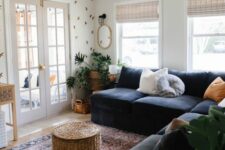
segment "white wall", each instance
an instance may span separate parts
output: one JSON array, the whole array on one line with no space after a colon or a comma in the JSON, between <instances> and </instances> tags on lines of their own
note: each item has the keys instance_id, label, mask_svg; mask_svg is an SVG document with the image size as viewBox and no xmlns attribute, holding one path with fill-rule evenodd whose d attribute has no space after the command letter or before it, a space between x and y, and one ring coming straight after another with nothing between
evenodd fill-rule
<instances>
[{"instance_id":1,"label":"white wall","mask_svg":"<svg viewBox=\"0 0 225 150\"><path fill-rule=\"evenodd\" d=\"M187 48L186 43L187 39L186 32L187 28L186 9L186 0L161 0L161 7L162 13L161 11L162 31L162 49L163 53L162 58L162 67L167 67L171 69L186 70L187 63L187 57L186 50ZM111 47L106 50L103 50L98 46L96 38L97 34L96 33L95 40L95 45L96 49L104 53L108 54L112 57L114 64L117 60L116 38L115 15L115 8L116 4L125 2L136 1L134 0L96 0L96 4L95 16L97 17L105 12L107 15L106 23L112 27L113 33L113 42ZM95 27L96 32L99 26L96 18Z\"/></svg>"},{"instance_id":2,"label":"white wall","mask_svg":"<svg viewBox=\"0 0 225 150\"><path fill-rule=\"evenodd\" d=\"M187 11L186 0L163 0L162 3L162 49L163 57L162 61L163 67L166 67L181 70L186 70L187 68L187 16L186 18Z\"/></svg>"}]
</instances>

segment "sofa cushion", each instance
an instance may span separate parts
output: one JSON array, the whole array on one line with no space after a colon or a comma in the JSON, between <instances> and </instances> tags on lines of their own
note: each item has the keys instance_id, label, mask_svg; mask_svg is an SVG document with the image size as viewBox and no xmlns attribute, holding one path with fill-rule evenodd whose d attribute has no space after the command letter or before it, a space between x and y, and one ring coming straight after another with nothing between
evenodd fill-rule
<instances>
[{"instance_id":1,"label":"sofa cushion","mask_svg":"<svg viewBox=\"0 0 225 150\"><path fill-rule=\"evenodd\" d=\"M210 83L209 82L209 73L205 72L183 72L171 70L170 69L169 73L177 76L184 82L185 86L185 93L183 94L188 95L200 97L202 98L205 92L205 91Z\"/></svg>"},{"instance_id":2,"label":"sofa cushion","mask_svg":"<svg viewBox=\"0 0 225 150\"><path fill-rule=\"evenodd\" d=\"M188 112L193 108L200 102L203 100L200 98L195 97L191 96L184 95L182 96L181 96L173 98L155 97L149 96L142 98L134 102L133 106L134 110L133 109L134 113L139 114L155 116L172 117L172 119L175 117L177 117L182 114L186 112Z\"/></svg>"},{"instance_id":3,"label":"sofa cushion","mask_svg":"<svg viewBox=\"0 0 225 150\"><path fill-rule=\"evenodd\" d=\"M160 141L162 137L161 135L152 135L150 136L143 141L141 142L131 149L132 150L153 150L155 146Z\"/></svg>"},{"instance_id":4,"label":"sofa cushion","mask_svg":"<svg viewBox=\"0 0 225 150\"><path fill-rule=\"evenodd\" d=\"M217 104L215 101L211 100L205 100L201 102L194 107L191 111L191 112L196 113L204 114L208 114L208 109L209 111L210 106L214 105L218 105Z\"/></svg>"},{"instance_id":5,"label":"sofa cushion","mask_svg":"<svg viewBox=\"0 0 225 150\"><path fill-rule=\"evenodd\" d=\"M123 67L120 75L119 81L117 85L117 87L125 88L136 89L139 87L140 78L142 73L142 69L137 69L133 68Z\"/></svg>"},{"instance_id":6,"label":"sofa cushion","mask_svg":"<svg viewBox=\"0 0 225 150\"><path fill-rule=\"evenodd\" d=\"M194 119L196 119L200 117L201 115L202 117L202 114L194 113L186 113L182 115L177 118L188 122L189 122ZM157 134L161 135L165 134L165 131L168 126L167 124L166 126L159 131L158 132Z\"/></svg>"},{"instance_id":7,"label":"sofa cushion","mask_svg":"<svg viewBox=\"0 0 225 150\"><path fill-rule=\"evenodd\" d=\"M92 107L99 108L106 110L118 112L127 112L125 113L131 112L132 108L132 103L136 100L145 96L145 95L133 89L119 88L113 88L115 89L111 89L98 92L91 96L91 103Z\"/></svg>"}]
</instances>

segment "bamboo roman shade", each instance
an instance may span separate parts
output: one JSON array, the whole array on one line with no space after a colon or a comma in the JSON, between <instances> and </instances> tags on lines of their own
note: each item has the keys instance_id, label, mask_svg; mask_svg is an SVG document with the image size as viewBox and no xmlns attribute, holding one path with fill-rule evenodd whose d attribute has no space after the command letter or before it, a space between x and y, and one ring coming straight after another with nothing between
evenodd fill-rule
<instances>
[{"instance_id":1,"label":"bamboo roman shade","mask_svg":"<svg viewBox=\"0 0 225 150\"><path fill-rule=\"evenodd\" d=\"M121 23L124 22L138 22L149 21L158 20L159 16L158 11L159 2L157 1L147 1L149 2L145 2L133 3L117 5L116 10L116 18L117 22Z\"/></svg>"},{"instance_id":2,"label":"bamboo roman shade","mask_svg":"<svg viewBox=\"0 0 225 150\"><path fill-rule=\"evenodd\" d=\"M199 16L216 15L225 15L225 0L188 0L188 15L191 16Z\"/></svg>"}]
</instances>

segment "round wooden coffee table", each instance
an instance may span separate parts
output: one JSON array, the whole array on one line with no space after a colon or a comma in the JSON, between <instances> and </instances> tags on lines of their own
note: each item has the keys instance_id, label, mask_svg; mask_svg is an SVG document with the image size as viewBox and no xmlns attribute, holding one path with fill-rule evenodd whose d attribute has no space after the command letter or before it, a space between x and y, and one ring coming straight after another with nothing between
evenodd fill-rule
<instances>
[{"instance_id":1,"label":"round wooden coffee table","mask_svg":"<svg viewBox=\"0 0 225 150\"><path fill-rule=\"evenodd\" d=\"M53 150L100 150L100 131L96 126L89 123L81 122L69 122L55 128L53 133L52 140Z\"/></svg>"}]
</instances>

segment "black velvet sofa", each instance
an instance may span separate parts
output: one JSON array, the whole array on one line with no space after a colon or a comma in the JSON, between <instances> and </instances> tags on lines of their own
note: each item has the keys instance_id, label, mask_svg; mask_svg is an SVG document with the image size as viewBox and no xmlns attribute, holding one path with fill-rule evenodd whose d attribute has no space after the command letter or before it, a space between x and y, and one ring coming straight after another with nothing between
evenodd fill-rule
<instances>
[{"instance_id":1,"label":"black velvet sofa","mask_svg":"<svg viewBox=\"0 0 225 150\"><path fill-rule=\"evenodd\" d=\"M203 72L184 72L169 70L169 73L177 76L182 79L185 85L185 92L182 96L174 98L168 98L152 96L146 95L141 93L136 90L139 86L140 77L143 69L138 69L123 67L121 73L119 81L115 88L102 91L98 92L91 96L91 117L92 121L98 124L104 125L141 134L148 135L156 133L173 119L187 113L202 114L207 114L208 110L211 105L216 105L216 103L209 99L204 101L202 98L206 89L215 78L219 76L225 80L225 73Z\"/></svg>"}]
</instances>

